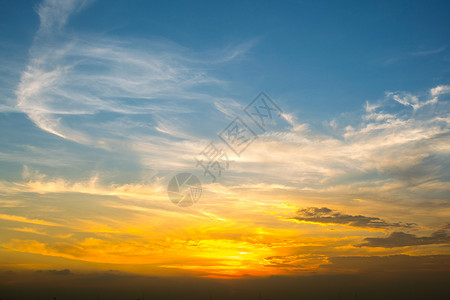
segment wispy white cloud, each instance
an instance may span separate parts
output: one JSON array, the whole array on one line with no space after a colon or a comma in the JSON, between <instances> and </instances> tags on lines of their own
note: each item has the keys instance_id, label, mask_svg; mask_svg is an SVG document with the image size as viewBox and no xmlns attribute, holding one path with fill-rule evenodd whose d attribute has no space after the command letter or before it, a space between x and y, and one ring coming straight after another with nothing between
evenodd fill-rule
<instances>
[{"instance_id":1,"label":"wispy white cloud","mask_svg":"<svg viewBox=\"0 0 450 300\"><path fill-rule=\"evenodd\" d=\"M425 57L438 54L444 52L449 47L446 45L440 47L432 49L419 51L414 52L404 53L396 57L391 57L393 58L387 59L384 63L384 65L389 65L404 60L416 58Z\"/></svg>"},{"instance_id":2,"label":"wispy white cloud","mask_svg":"<svg viewBox=\"0 0 450 300\"><path fill-rule=\"evenodd\" d=\"M415 53L411 53L411 55L416 56L423 56L435 54L442 52L447 49L447 46L444 46L434 49L427 50L414 52Z\"/></svg>"},{"instance_id":3,"label":"wispy white cloud","mask_svg":"<svg viewBox=\"0 0 450 300\"><path fill-rule=\"evenodd\" d=\"M389 92L386 94L397 102L405 106L410 106L415 110L416 110L426 105L433 104L437 103L438 99L437 97L433 97L430 99L422 101L420 101L418 96L407 93L397 93Z\"/></svg>"},{"instance_id":4,"label":"wispy white cloud","mask_svg":"<svg viewBox=\"0 0 450 300\"><path fill-rule=\"evenodd\" d=\"M167 161L179 160L179 151L174 151L177 156L169 157L164 149L176 147L181 142L194 144L194 130L205 127L205 122L214 122L221 115L231 116L240 106L233 98L217 97L214 92L224 88L224 82L209 73L211 66L228 62L241 56L252 48L257 41L252 40L222 49L196 54L173 43L164 41L132 39L120 40L102 35L91 34L77 35L74 30L69 33L63 29L73 14L79 12L92 1L74 0L64 2L49 0L42 3L37 10L41 21L40 28L30 52L30 61L16 90L16 109L26 114L38 128L66 140L109 151L138 154L144 162L151 160L160 164L167 157ZM212 130L209 135L216 134ZM193 153L187 153L191 158Z\"/></svg>"},{"instance_id":5,"label":"wispy white cloud","mask_svg":"<svg viewBox=\"0 0 450 300\"><path fill-rule=\"evenodd\" d=\"M40 26L38 34L47 34L53 31L62 29L65 24L72 13L82 10L85 6L94 0L67 0L63 1L53 0L44 0L38 7L37 11L40 18Z\"/></svg>"},{"instance_id":6,"label":"wispy white cloud","mask_svg":"<svg viewBox=\"0 0 450 300\"><path fill-rule=\"evenodd\" d=\"M283 117L293 126L290 130L269 132L260 136L233 165L231 172L235 176L239 176L241 182L264 182L277 183L296 188L298 193L334 198L349 197L348 193L358 193L372 199L380 200L379 195L384 194L386 201L393 199L392 192L408 195L409 203L442 199L443 195L448 189L446 162L450 154L448 144L450 137L450 120L447 102L439 103L439 96L436 96L437 109L429 111L418 101L419 105L413 110L391 111L389 102L376 104L366 103L365 111L358 120L351 120L352 126L348 125L350 120L342 120L336 124L333 136L320 133L297 121L294 116L287 114ZM437 94L442 88L432 88L428 94ZM410 98L420 98L411 94Z\"/></svg>"},{"instance_id":7,"label":"wispy white cloud","mask_svg":"<svg viewBox=\"0 0 450 300\"><path fill-rule=\"evenodd\" d=\"M212 62L217 63L223 63L235 60L248 53L260 40L260 38L256 38L237 44L233 45L229 45L216 53L214 55L219 57L217 58L212 58Z\"/></svg>"},{"instance_id":8,"label":"wispy white cloud","mask_svg":"<svg viewBox=\"0 0 450 300\"><path fill-rule=\"evenodd\" d=\"M448 85L440 85L433 88L432 88L430 92L431 96L435 97L443 94L450 93L450 86Z\"/></svg>"},{"instance_id":9,"label":"wispy white cloud","mask_svg":"<svg viewBox=\"0 0 450 300\"><path fill-rule=\"evenodd\" d=\"M47 49L44 57L34 58L24 74L17 90L17 106L23 111L42 129L67 139L87 144L91 142L87 134L65 125L65 119L69 116L93 115L104 112L119 114L153 114L159 112L183 113L192 109L188 107L189 101L213 101L212 97L189 90L198 85L216 83L216 80L202 73L182 65L178 62L175 53L171 58L169 53L150 54L146 51L139 51L120 46L116 42L110 41L96 42L94 46L87 42L79 41L62 49Z\"/></svg>"}]
</instances>

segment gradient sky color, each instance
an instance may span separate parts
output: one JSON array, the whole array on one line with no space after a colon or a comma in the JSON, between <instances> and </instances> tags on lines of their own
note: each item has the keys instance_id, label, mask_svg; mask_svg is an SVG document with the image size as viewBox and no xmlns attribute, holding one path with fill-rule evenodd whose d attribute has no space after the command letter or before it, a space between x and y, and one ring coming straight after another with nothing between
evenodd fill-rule
<instances>
[{"instance_id":1,"label":"gradient sky color","mask_svg":"<svg viewBox=\"0 0 450 300\"><path fill-rule=\"evenodd\" d=\"M214 278L264 278L270 276L342 276L379 272L382 265L385 272L450 272L450 234L450 22L448 1L238 1L218 2L196 1L164 1L47 0L41 1L1 1L0 14L0 267L2 280L11 286L20 281L17 274L31 281L40 274L91 276L112 272L136 276ZM194 158L237 116L246 121L259 137L239 156L226 149L232 163L214 183L196 165ZM180 172L192 172L202 181L203 193L197 204L182 209L169 201L166 189L170 179ZM276 125L263 133L242 111L263 90L282 110Z\"/></svg>"}]
</instances>

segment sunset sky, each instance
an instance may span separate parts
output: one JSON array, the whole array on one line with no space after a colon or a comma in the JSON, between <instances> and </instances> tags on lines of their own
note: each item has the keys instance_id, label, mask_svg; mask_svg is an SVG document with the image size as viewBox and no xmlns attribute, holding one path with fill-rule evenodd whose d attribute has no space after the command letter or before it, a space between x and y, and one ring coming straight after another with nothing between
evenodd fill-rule
<instances>
[{"instance_id":1,"label":"sunset sky","mask_svg":"<svg viewBox=\"0 0 450 300\"><path fill-rule=\"evenodd\" d=\"M107 282L122 278L128 282L159 278L182 280L262 280L281 277L289 286L294 279L339 278L369 274L439 274L450 275L450 5L449 1L189 1L23 0L0 2L0 288L64 281L77 282L94 278ZM167 190L170 180L180 173L191 173L201 182L202 192L195 205L184 207L172 203ZM241 151L233 151L221 138L237 123L243 124L251 138ZM216 177L207 174L197 160L211 144L223 153L222 170L209 169ZM267 106L255 114L262 96ZM225 288L230 298L236 293Z\"/></svg>"}]
</instances>

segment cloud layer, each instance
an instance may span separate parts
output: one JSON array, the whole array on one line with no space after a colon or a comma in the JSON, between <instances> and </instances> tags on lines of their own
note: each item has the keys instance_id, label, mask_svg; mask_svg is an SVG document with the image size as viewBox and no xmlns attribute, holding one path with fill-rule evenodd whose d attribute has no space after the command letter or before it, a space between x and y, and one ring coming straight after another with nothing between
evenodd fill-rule
<instances>
[{"instance_id":1,"label":"cloud layer","mask_svg":"<svg viewBox=\"0 0 450 300\"><path fill-rule=\"evenodd\" d=\"M405 224L401 223L390 223L376 217L369 217L361 215L353 215L343 214L325 207L320 208L314 207L310 207L308 208L304 208L298 211L294 219L301 221L325 224L333 224L346 225L355 227L372 228L408 228L414 225L413 223L409 223Z\"/></svg>"},{"instance_id":2,"label":"cloud layer","mask_svg":"<svg viewBox=\"0 0 450 300\"><path fill-rule=\"evenodd\" d=\"M397 247L415 246L422 245L441 244L446 245L450 245L450 237L445 230L435 231L431 236L418 236L414 234L410 234L402 232L392 232L388 237L382 238L365 238L365 242L359 246L392 248Z\"/></svg>"}]
</instances>

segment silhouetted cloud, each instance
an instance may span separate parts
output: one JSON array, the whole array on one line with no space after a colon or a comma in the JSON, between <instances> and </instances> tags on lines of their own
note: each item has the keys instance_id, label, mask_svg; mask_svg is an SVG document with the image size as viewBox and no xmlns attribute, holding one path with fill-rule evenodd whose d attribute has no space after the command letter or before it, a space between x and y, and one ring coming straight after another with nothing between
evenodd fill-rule
<instances>
[{"instance_id":1,"label":"silhouetted cloud","mask_svg":"<svg viewBox=\"0 0 450 300\"><path fill-rule=\"evenodd\" d=\"M56 275L70 275L72 274L70 270L68 269L65 269L61 270L39 270L35 272L40 273L44 273Z\"/></svg>"},{"instance_id":2,"label":"silhouetted cloud","mask_svg":"<svg viewBox=\"0 0 450 300\"><path fill-rule=\"evenodd\" d=\"M315 207L308 207L297 211L297 216L294 217L294 219L301 221L321 223L328 224L336 224L347 225L356 227L371 228L383 228L392 227L403 228L407 228L411 227L415 225L414 223L390 223L376 217L371 217L360 215L353 215L343 214L337 211L330 209L326 207L319 208Z\"/></svg>"},{"instance_id":3,"label":"silhouetted cloud","mask_svg":"<svg viewBox=\"0 0 450 300\"><path fill-rule=\"evenodd\" d=\"M359 245L357 246L377 247L392 248L396 247L415 246L421 245L440 244L450 244L450 237L445 230L440 230L433 233L428 237L423 236L419 237L415 235L402 232L392 232L388 237L384 238L365 238L365 243Z\"/></svg>"},{"instance_id":4,"label":"silhouetted cloud","mask_svg":"<svg viewBox=\"0 0 450 300\"><path fill-rule=\"evenodd\" d=\"M404 274L401 276L407 276L415 273L428 272L449 272L450 255L427 255L421 256L399 255L389 255L387 256L357 256L335 257L329 258L330 264L321 266L331 270L352 270L361 273L373 274L378 272L383 273L387 273Z\"/></svg>"}]
</instances>

